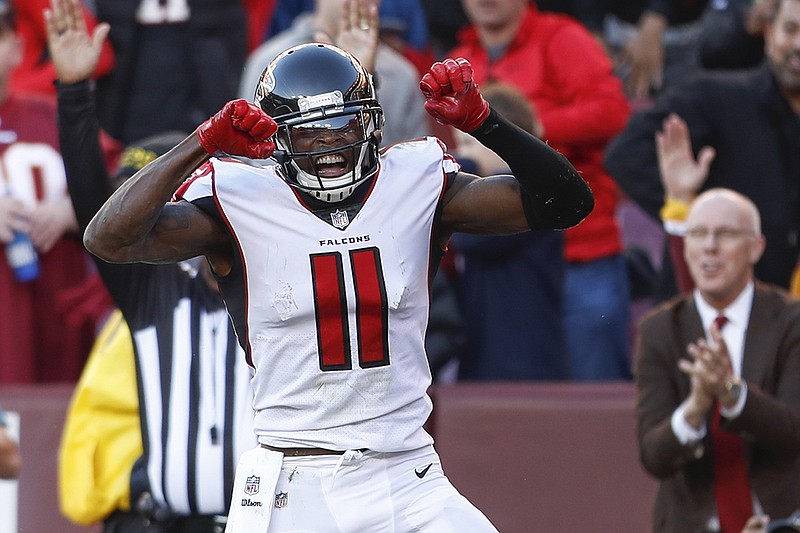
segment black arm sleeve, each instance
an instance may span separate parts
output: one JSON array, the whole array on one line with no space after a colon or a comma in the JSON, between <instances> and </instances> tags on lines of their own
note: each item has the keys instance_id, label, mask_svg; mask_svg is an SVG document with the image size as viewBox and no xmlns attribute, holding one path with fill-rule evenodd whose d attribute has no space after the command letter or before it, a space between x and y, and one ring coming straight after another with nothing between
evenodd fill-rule
<instances>
[{"instance_id":1,"label":"black arm sleeve","mask_svg":"<svg viewBox=\"0 0 800 533\"><path fill-rule=\"evenodd\" d=\"M594 206L594 198L589 187L571 163L562 155L537 138L511 123L493 109L483 124L469 134L503 158L520 185L525 214L531 229L562 229L576 225L591 212Z\"/></svg>"},{"instance_id":2,"label":"black arm sleeve","mask_svg":"<svg viewBox=\"0 0 800 533\"><path fill-rule=\"evenodd\" d=\"M87 225L113 191L99 139L100 129L95 108L94 96L87 80L73 84L57 84L59 141L66 172L68 190L82 234ZM110 264L90 254L95 263L107 289L127 320L136 304L139 292L156 267L142 264Z\"/></svg>"},{"instance_id":3,"label":"black arm sleeve","mask_svg":"<svg viewBox=\"0 0 800 533\"><path fill-rule=\"evenodd\" d=\"M69 85L57 84L59 141L67 175L69 193L82 232L112 192L111 186L99 140L100 129L96 116L94 99L88 80Z\"/></svg>"}]
</instances>

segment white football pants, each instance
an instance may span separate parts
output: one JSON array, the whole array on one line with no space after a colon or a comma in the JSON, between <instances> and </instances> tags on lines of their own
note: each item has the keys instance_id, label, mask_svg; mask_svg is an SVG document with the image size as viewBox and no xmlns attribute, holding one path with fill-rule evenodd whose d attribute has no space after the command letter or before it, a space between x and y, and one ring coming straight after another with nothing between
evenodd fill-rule
<instances>
[{"instance_id":1,"label":"white football pants","mask_svg":"<svg viewBox=\"0 0 800 533\"><path fill-rule=\"evenodd\" d=\"M271 491L281 454L261 448L245 453L239 466L226 533L410 533L415 532L438 533L497 533L496 529L483 514L456 490L443 473L438 455L431 445L413 451L386 453L350 450L342 455L283 457L275 488Z\"/></svg>"}]
</instances>

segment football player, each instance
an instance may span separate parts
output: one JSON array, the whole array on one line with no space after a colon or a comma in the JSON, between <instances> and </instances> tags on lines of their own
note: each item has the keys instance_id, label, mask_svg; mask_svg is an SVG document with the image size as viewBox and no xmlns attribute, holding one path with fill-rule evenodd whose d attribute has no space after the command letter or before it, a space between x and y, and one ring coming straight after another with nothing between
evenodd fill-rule
<instances>
[{"instance_id":1,"label":"football player","mask_svg":"<svg viewBox=\"0 0 800 533\"><path fill-rule=\"evenodd\" d=\"M432 409L426 392L432 380L423 345L430 301L429 283L453 231L503 235L535 228L565 228L581 221L594 207L589 187L565 158L491 109L472 80L471 64L462 59L436 62L420 81L427 111L437 120L469 133L504 158L514 174L482 178L462 172L439 139L428 137L379 148L383 116L370 75L352 55L332 45L314 43L297 46L279 55L263 72L253 102L233 100L168 153L142 169L111 197L86 229L85 242L89 250L107 261L169 263L200 255L210 261L253 374L255 426L260 446L242 456L238 467L227 531L497 531L483 514L458 493L445 476L429 434L422 428ZM272 157L278 164L260 165L257 160Z\"/></svg>"}]
</instances>

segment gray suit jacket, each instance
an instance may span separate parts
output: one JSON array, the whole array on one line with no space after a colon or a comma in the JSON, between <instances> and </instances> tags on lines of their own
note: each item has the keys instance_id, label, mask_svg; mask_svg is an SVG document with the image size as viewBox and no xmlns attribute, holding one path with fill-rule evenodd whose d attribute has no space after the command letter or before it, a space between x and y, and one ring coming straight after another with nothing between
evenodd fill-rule
<instances>
[{"instance_id":1,"label":"gray suit jacket","mask_svg":"<svg viewBox=\"0 0 800 533\"><path fill-rule=\"evenodd\" d=\"M687 357L686 346L704 335L700 318L691 295L672 299L652 311L640 323L635 356L635 377L637 392L637 432L641 463L650 474L661 480L653 512L653 532L701 533L715 513L713 489L713 451L709 435L694 446L683 446L672 432L670 420L674 411L689 394L690 379L678 369L678 358ZM727 422L727 428L741 435L745 441L751 487L766 513L775 518L786 517L800 507L800 301L793 299L783 290L757 282L745 340L742 375L748 386L747 398L741 416Z\"/></svg>"}]
</instances>

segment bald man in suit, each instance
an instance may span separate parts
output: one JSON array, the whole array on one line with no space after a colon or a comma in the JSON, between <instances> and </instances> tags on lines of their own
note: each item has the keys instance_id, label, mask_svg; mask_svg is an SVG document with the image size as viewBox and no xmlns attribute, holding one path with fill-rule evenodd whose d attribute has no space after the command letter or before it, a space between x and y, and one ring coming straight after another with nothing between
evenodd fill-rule
<instances>
[{"instance_id":1,"label":"bald man in suit","mask_svg":"<svg viewBox=\"0 0 800 533\"><path fill-rule=\"evenodd\" d=\"M661 482L653 511L653 531L682 533L718 531L739 533L750 514L765 513L775 518L785 517L800 507L800 303L783 290L755 280L753 271L765 247L758 210L748 198L729 189L711 189L696 198L687 217L684 255L696 287L694 292L671 300L650 312L639 325L635 359L635 378L637 390L637 431L642 465ZM724 492L736 483L728 480L718 486L714 480L736 469L733 459L724 464L717 460L733 453L716 439L719 434L742 449L743 494L739 499ZM723 509L733 506L740 515L731 519Z\"/></svg>"}]
</instances>

